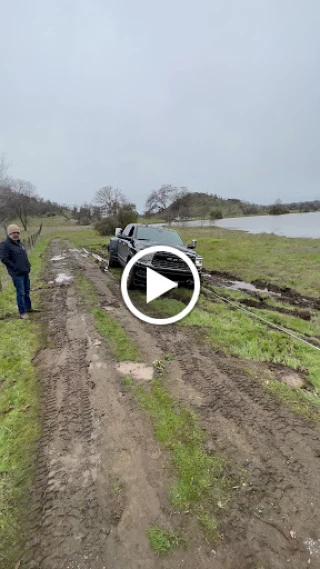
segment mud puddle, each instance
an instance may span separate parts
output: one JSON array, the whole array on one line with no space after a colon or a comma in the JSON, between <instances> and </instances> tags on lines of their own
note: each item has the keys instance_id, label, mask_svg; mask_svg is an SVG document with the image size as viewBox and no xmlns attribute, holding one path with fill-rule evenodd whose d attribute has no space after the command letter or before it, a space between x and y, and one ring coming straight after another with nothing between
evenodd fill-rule
<instances>
[{"instance_id":1,"label":"mud puddle","mask_svg":"<svg viewBox=\"0 0 320 569\"><path fill-rule=\"evenodd\" d=\"M300 295L298 292L288 287L282 287L260 280L256 280L250 283L238 279L234 276L224 272L216 271L204 271L204 279L212 285L228 290L233 290L246 293L250 296L261 300L267 297L288 304L301 307L303 309L309 309L320 310L320 300L315 298Z\"/></svg>"}]
</instances>

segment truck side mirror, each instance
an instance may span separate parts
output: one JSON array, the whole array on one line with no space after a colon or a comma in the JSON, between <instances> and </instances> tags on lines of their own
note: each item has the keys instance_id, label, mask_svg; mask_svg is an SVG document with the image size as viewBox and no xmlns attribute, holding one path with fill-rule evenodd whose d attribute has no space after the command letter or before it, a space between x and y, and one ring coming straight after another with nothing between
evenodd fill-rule
<instances>
[{"instance_id":1,"label":"truck side mirror","mask_svg":"<svg viewBox=\"0 0 320 569\"><path fill-rule=\"evenodd\" d=\"M120 228L116 228L115 232L115 236L118 237L122 234L123 230Z\"/></svg>"}]
</instances>

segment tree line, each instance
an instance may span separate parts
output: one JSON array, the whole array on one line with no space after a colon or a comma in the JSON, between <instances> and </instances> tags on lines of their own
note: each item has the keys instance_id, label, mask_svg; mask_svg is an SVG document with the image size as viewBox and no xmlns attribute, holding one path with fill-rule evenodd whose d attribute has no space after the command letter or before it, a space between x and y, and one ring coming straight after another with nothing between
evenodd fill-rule
<instances>
[{"instance_id":1,"label":"tree line","mask_svg":"<svg viewBox=\"0 0 320 569\"><path fill-rule=\"evenodd\" d=\"M45 200L38 195L32 183L26 180L13 178L8 176L9 165L3 154L0 158L0 225L5 227L12 220L18 220L23 228L27 231L31 217L51 217L59 215L80 225L88 225L95 224L96 229L101 233L107 235L114 232L115 228L137 221L139 216L135 204L128 200L122 191L109 185L104 186L97 191L90 202L72 206L57 203L50 200ZM320 200L296 202L284 204L279 199L271 206L259 205L238 199L225 199L215 193L203 192L190 192L186 186L179 187L164 183L160 188L150 191L147 197L143 214L144 219L161 219L169 223L176 219L201 218L208 218L213 221L225 217L259 215L269 214L276 215L293 212L301 212L320 211Z\"/></svg>"},{"instance_id":2,"label":"tree line","mask_svg":"<svg viewBox=\"0 0 320 569\"><path fill-rule=\"evenodd\" d=\"M67 218L66 207L49 200L45 200L38 195L32 183L24 179L8 177L7 173L10 166L3 155L0 158L0 225L6 227L10 221L15 220L19 221L23 229L27 232L31 216L42 217L56 215L63 215Z\"/></svg>"}]
</instances>

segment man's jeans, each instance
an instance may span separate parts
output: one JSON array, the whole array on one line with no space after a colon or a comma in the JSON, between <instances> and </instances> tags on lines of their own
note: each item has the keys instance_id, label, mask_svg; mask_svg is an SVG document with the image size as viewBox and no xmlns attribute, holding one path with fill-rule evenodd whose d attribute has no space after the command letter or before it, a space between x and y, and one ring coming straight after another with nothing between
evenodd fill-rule
<instances>
[{"instance_id":1,"label":"man's jeans","mask_svg":"<svg viewBox=\"0 0 320 569\"><path fill-rule=\"evenodd\" d=\"M13 283L16 289L16 294L18 309L20 314L23 314L31 310L30 289L30 279L28 274L24 276L16 276L12 277Z\"/></svg>"}]
</instances>

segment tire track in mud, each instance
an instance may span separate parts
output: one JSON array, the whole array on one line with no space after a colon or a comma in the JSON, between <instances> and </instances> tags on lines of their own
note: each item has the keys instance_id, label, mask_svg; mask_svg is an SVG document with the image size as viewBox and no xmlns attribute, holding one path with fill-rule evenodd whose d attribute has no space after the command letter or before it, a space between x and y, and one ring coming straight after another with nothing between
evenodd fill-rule
<instances>
[{"instance_id":1,"label":"tire track in mud","mask_svg":"<svg viewBox=\"0 0 320 569\"><path fill-rule=\"evenodd\" d=\"M42 431L36 459L36 470L35 483L31 493L32 513L30 517L33 537L29 540L29 551L22 563L22 567L47 569L89 567L102 569L103 565L101 558L103 551L101 535L106 535L110 530L108 521L100 511L98 496L93 474L98 465L91 442L91 437L93 428L88 379L88 365L87 357L88 345L84 323L78 315L74 292L68 286L59 286L51 289L45 304L49 343L53 346L40 352L34 362L37 366L41 376L42 406ZM58 245L55 241L50 254L55 255L61 253Z\"/></svg>"},{"instance_id":2,"label":"tire track in mud","mask_svg":"<svg viewBox=\"0 0 320 569\"><path fill-rule=\"evenodd\" d=\"M91 315L84 309L75 288L70 281L68 286L54 286L45 292L42 304L44 325L47 332L47 347L41 350L34 361L39 373L41 388L41 408L42 430L35 459L35 475L30 498L30 509L28 515L29 539L18 569L170 569L174 567L178 569L223 569L219 562L214 562L210 549L203 541L202 536L189 530L187 520L182 520L171 511L168 496L171 481L168 472L168 457L154 440L149 420L140 410L130 394L121 391L119 374L107 344L102 341L95 329ZM154 523L170 531L177 527L190 533L189 551L173 551L168 558L160 558L151 550L147 537L147 530ZM50 264L45 276L46 280L53 280L56 275L55 269L74 274L82 266L78 259L70 258L59 240L54 240L51 245L48 258L66 254L67 258L58 265ZM104 300L117 310L118 301L107 288ZM150 356L150 335L143 329L139 340L149 340L144 350ZM135 320L125 314L125 320L130 330L137 330ZM101 272L94 268L94 276L101 280Z\"/></svg>"},{"instance_id":3,"label":"tire track in mud","mask_svg":"<svg viewBox=\"0 0 320 569\"><path fill-rule=\"evenodd\" d=\"M213 352L206 346L195 344L194 338L174 327L158 328L146 325L136 320L127 325L132 318L122 304L118 282L110 274L102 273L86 260L87 275L100 294L111 302L119 301L116 317L132 336L141 350L145 350L145 335L149 335L148 348L149 360L154 350L173 353L176 359L175 374L181 374L182 381L178 391L181 400L194 405L209 435L208 453L216 451L226 456L236 475L239 467L244 469L244 482L233 502L225 512L221 512L223 540L217 551L217 558L225 569L251 569L260 564L264 569L305 568L319 569L320 563L320 506L319 489L320 445L320 429L309 421L299 417L276 400L270 397L257 380L242 372L243 363L235 358L228 358ZM171 389L177 393L176 376L171 378ZM190 400L190 395L199 396L196 403Z\"/></svg>"},{"instance_id":4,"label":"tire track in mud","mask_svg":"<svg viewBox=\"0 0 320 569\"><path fill-rule=\"evenodd\" d=\"M224 536L239 551L248 552L244 564L259 558L266 567L281 569L289 563L291 568L310 567L319 567L320 559L309 555L305 544L310 538L316 542L320 539L319 460L319 428L293 414L276 401L270 398L257 381L244 374L236 360L207 354L208 350L193 345L192 354L181 333L174 334L161 331L163 349L168 349L178 357L183 379L186 384L191 383L204 397L200 412L205 427L210 436L211 448L223 453L231 461L245 467L247 484L238 496L222 526ZM291 538L290 531L294 532L298 539Z\"/></svg>"}]
</instances>

